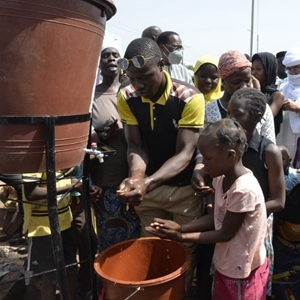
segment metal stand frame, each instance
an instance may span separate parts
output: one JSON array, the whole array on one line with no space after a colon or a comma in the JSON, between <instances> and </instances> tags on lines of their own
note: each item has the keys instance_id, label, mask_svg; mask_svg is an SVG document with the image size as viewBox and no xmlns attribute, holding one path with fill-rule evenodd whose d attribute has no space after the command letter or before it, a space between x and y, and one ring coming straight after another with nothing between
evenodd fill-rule
<instances>
[{"instance_id":1,"label":"metal stand frame","mask_svg":"<svg viewBox=\"0 0 300 300\"><path fill-rule=\"evenodd\" d=\"M52 116L30 117L17 116L7 117L0 117L0 124L45 124L45 140L46 162L47 186L47 199L51 232L52 242L59 288L60 292L60 298L63 300L69 300L70 298L65 266L61 236L59 225L57 209L56 177L55 156L55 125L60 124L68 124L88 121L91 120L91 113L86 114L67 116ZM89 155L86 153L84 160L83 185L84 197L84 206L89 235L91 236L91 231L92 226L91 219L91 211L89 197ZM91 268L92 290L93 299L97 299L96 277L92 265ZM92 256L92 244L90 243L91 239L89 239L89 247L90 261L95 260ZM90 140L90 132L89 134L89 142Z\"/></svg>"}]
</instances>

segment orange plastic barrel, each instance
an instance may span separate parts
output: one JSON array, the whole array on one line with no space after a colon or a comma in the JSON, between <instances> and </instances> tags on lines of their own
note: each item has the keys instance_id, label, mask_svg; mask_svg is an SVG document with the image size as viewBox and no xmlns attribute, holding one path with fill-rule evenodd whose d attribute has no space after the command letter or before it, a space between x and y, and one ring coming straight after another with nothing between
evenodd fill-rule
<instances>
[{"instance_id":1,"label":"orange plastic barrel","mask_svg":"<svg viewBox=\"0 0 300 300\"><path fill-rule=\"evenodd\" d=\"M106 300L122 300L126 299L137 300L155 299L156 300L182 300L185 292L185 279L186 271L190 264L190 256L186 248L183 244L174 241L161 239L153 237L147 237L143 238L133 239L118 243L106 249L97 256L94 263L94 268L97 274L101 279L104 287Z\"/></svg>"},{"instance_id":2,"label":"orange plastic barrel","mask_svg":"<svg viewBox=\"0 0 300 300\"><path fill-rule=\"evenodd\" d=\"M95 77L104 34L106 21L116 13L116 8L111 0L92 0L88 1L78 0L0 0L0 95L1 99L0 120L0 173L13 173L40 172L46 170L45 153L45 124L14 123L9 121L12 116L21 119L28 117L34 120L38 117L57 116L61 117L66 116L70 118L89 114L93 96ZM56 169L68 168L77 165L82 162L88 137L90 120L86 116L84 121L55 124L55 149ZM7 118L8 122L2 121Z\"/></svg>"}]
</instances>

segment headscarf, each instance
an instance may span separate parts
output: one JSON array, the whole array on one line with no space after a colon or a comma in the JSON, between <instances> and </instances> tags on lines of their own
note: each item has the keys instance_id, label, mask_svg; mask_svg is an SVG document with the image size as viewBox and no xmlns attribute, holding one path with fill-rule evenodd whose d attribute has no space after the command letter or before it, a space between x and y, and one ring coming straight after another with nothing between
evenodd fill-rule
<instances>
[{"instance_id":1,"label":"headscarf","mask_svg":"<svg viewBox=\"0 0 300 300\"><path fill-rule=\"evenodd\" d=\"M194 83L196 88L198 88L197 85L196 74L201 67L205 64L209 64L207 63L214 65L217 69L218 71L218 65L219 61L217 58L212 56L206 55L207 56L203 56L197 60L194 69ZM207 103L213 100L221 98L222 93L221 92L221 80L219 79L217 86L214 90L209 93L205 94L203 94L205 99L205 103Z\"/></svg>"},{"instance_id":2,"label":"headscarf","mask_svg":"<svg viewBox=\"0 0 300 300\"><path fill-rule=\"evenodd\" d=\"M295 66L300 64L300 48L292 48L286 53L284 58L282 62L286 67L290 67Z\"/></svg>"},{"instance_id":3,"label":"headscarf","mask_svg":"<svg viewBox=\"0 0 300 300\"><path fill-rule=\"evenodd\" d=\"M294 80L294 78L296 78L300 75L292 75L288 74L289 82L283 87L282 91L286 98L287 98L293 101L298 105L300 105L300 79ZM282 63L287 67L290 67L295 66L300 64L300 48L292 48L286 53ZM289 119L291 128L293 132L294 133L300 133L300 130L299 115L293 112L289 111Z\"/></svg>"},{"instance_id":4,"label":"headscarf","mask_svg":"<svg viewBox=\"0 0 300 300\"><path fill-rule=\"evenodd\" d=\"M123 57L123 53L121 48L119 44L114 41L104 39L102 46L102 47L98 62L98 66L101 64L100 63L101 57L102 51L103 51L108 48L112 48L116 49L119 53L120 57ZM96 82L95 80L96 85L100 84L101 83L103 78L102 79L101 69L98 67L97 71L96 74Z\"/></svg>"},{"instance_id":5,"label":"headscarf","mask_svg":"<svg viewBox=\"0 0 300 300\"><path fill-rule=\"evenodd\" d=\"M268 94L270 95L277 91L275 84L277 76L277 62L276 57L272 53L266 52L259 52L261 53L254 54L252 58L252 64L255 60L259 60L261 61L265 71L266 77L266 81L265 86L261 85L261 90L264 94Z\"/></svg>"},{"instance_id":6,"label":"headscarf","mask_svg":"<svg viewBox=\"0 0 300 300\"><path fill-rule=\"evenodd\" d=\"M219 74L222 80L223 79L224 79L233 74L233 73L242 69L251 69L252 64L251 63L246 57L243 53L242 53L238 51L232 50L230 51L225 52L227 53L222 54L219 60L219 66L218 64Z\"/></svg>"},{"instance_id":7,"label":"headscarf","mask_svg":"<svg viewBox=\"0 0 300 300\"><path fill-rule=\"evenodd\" d=\"M121 58L122 56L123 58L123 52L119 44L113 41L105 40L104 39L102 46L101 52L108 48L113 48L117 50L119 53Z\"/></svg>"},{"instance_id":8,"label":"headscarf","mask_svg":"<svg viewBox=\"0 0 300 300\"><path fill-rule=\"evenodd\" d=\"M274 54L267 52L259 52L261 53L254 54L252 58L252 63L257 60L261 61L262 64L265 72L265 82L263 86L261 83L261 91L266 95L268 104L271 105L274 100L275 95L278 91L275 84L277 76L277 60ZM274 118L274 122L275 134L277 135L280 131L281 124L283 120L283 116L282 107Z\"/></svg>"},{"instance_id":9,"label":"headscarf","mask_svg":"<svg viewBox=\"0 0 300 300\"><path fill-rule=\"evenodd\" d=\"M282 91L286 97L294 101L295 101L300 98L300 80L296 79L297 80L293 79L296 78L300 75L291 75L288 73L289 82L283 87ZM300 48L293 48L287 52L283 61L283 63L286 67L290 67L295 66L300 64Z\"/></svg>"}]
</instances>

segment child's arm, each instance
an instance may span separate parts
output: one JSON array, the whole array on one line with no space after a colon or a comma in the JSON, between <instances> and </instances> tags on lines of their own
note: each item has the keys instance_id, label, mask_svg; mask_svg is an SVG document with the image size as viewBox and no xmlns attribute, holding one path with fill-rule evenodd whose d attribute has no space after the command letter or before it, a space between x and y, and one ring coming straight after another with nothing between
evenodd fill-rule
<instances>
[{"instance_id":1,"label":"child's arm","mask_svg":"<svg viewBox=\"0 0 300 300\"><path fill-rule=\"evenodd\" d=\"M24 184L24 188L25 198L28 200L32 201L41 200L45 200L47 197L47 186L40 186L38 182L28 182ZM56 190L57 195L60 195L65 193L71 189L72 190L77 190L82 192L81 188L82 184L81 182L75 183L79 180L75 179L72 179L72 184L67 185L63 187L58 187Z\"/></svg>"},{"instance_id":2,"label":"child's arm","mask_svg":"<svg viewBox=\"0 0 300 300\"><path fill-rule=\"evenodd\" d=\"M153 234L162 238L170 238L176 240L180 240L181 236L183 232L194 232L210 230L214 229L213 214L208 214L199 218L184 225L180 225L174 221L161 219L159 218L154 218L154 222L149 225L151 226L145 226L145 230Z\"/></svg>"},{"instance_id":3,"label":"child's arm","mask_svg":"<svg viewBox=\"0 0 300 300\"><path fill-rule=\"evenodd\" d=\"M235 213L227 211L223 221L222 229L217 230L202 232L182 233L178 240L178 241L185 242L197 243L206 244L210 244L222 242L226 242L232 239L240 228L242 224L245 217L246 213Z\"/></svg>"},{"instance_id":4,"label":"child's arm","mask_svg":"<svg viewBox=\"0 0 300 300\"><path fill-rule=\"evenodd\" d=\"M280 149L275 144L270 144L267 148L265 152L265 162L268 168L268 179L270 194L270 199L266 203L267 214L269 215L270 213L277 212L283 209L285 204L285 182L282 161L282 157Z\"/></svg>"},{"instance_id":5,"label":"child's arm","mask_svg":"<svg viewBox=\"0 0 300 300\"><path fill-rule=\"evenodd\" d=\"M206 172L202 163L196 163L191 180L191 185L194 190L198 193L203 195L207 195L213 193L213 188L207 184L207 183L205 180L208 175Z\"/></svg>"},{"instance_id":6,"label":"child's arm","mask_svg":"<svg viewBox=\"0 0 300 300\"><path fill-rule=\"evenodd\" d=\"M167 220L158 219L154 219L153 223L145 228L147 231L162 238L168 238L182 242L210 244L220 242L225 242L231 240L235 235L241 226L245 217L246 213L235 213L227 211L223 221L222 229L218 230L212 230L214 227L213 215L211 214L206 215L196 220L181 226L173 221Z\"/></svg>"}]
</instances>

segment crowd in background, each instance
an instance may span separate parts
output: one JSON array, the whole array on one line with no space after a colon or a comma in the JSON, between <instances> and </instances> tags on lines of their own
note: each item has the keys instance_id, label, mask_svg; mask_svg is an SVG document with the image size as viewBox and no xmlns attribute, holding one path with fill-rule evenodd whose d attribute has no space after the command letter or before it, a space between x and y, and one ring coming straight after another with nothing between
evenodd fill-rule
<instances>
[{"instance_id":1,"label":"crowd in background","mask_svg":"<svg viewBox=\"0 0 300 300\"><path fill-rule=\"evenodd\" d=\"M95 253L127 239L156 235L186 243L192 257L192 262L187 274L185 290L188 297L191 284L196 282L198 299L290 299L300 299L300 212L299 208L300 130L300 47L276 53L264 52L256 53L251 57L233 48L217 58L208 53L197 60L192 71L184 65L182 40L178 32L163 31L156 25L143 30L141 37L132 41L123 52L118 45L104 41L101 52L98 81L95 91L92 109L91 142L103 144L117 151L100 162L97 158L91 158L89 179L91 184L92 205L95 216ZM27 268L37 273L54 267L47 210L44 206L47 193L45 174L23 174L15 186L20 194L20 182L26 183L23 189L23 199L34 201L39 205L25 204L23 232L29 239L30 245ZM83 210L82 188L77 179L83 175L80 166L74 166L75 170L57 171L57 192L59 198L71 189L71 193L60 202L58 207L65 259L69 263L75 263L78 248L84 257L87 232ZM76 268L68 268L71 299L84 299L91 288L89 277L90 264L81 264L79 272ZM42 275L42 299L55 299L55 273ZM50 251L40 253L40 247L47 244ZM3 175L0 179L7 184L12 183Z\"/></svg>"}]
</instances>

